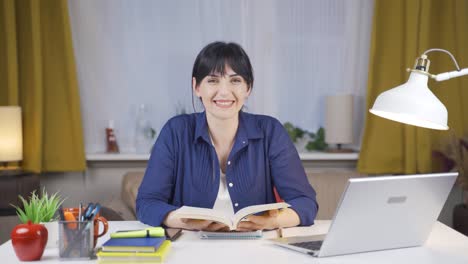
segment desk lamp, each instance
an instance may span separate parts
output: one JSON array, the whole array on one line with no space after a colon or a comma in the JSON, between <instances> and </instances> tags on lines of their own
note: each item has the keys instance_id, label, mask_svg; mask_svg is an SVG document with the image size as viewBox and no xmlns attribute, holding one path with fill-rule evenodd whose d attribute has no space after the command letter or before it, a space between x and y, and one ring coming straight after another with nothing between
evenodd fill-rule
<instances>
[{"instance_id":1,"label":"desk lamp","mask_svg":"<svg viewBox=\"0 0 468 264\"><path fill-rule=\"evenodd\" d=\"M349 144L353 142L353 103L354 99L351 94L346 94L344 95L339 95L327 96L326 99L325 136L325 142L331 146L332 144L336 144L336 148L331 147L327 149L327 152L353 152L353 150L345 148L342 148L342 144Z\"/></svg>"},{"instance_id":2,"label":"desk lamp","mask_svg":"<svg viewBox=\"0 0 468 264\"><path fill-rule=\"evenodd\" d=\"M468 75L468 68L460 69L457 62L452 54L446 50L440 49L429 49L417 58L413 69L406 69L411 72L407 82L401 85L380 94L374 103L373 107L369 111L373 114L388 119L399 122L416 126L439 130L448 130L447 121L447 109L440 101L430 90L427 85L429 76L437 81L442 81L461 76ZM458 70L434 75L429 73L430 62L427 58L426 54L434 51L444 52L449 55L453 61Z\"/></svg>"},{"instance_id":3,"label":"desk lamp","mask_svg":"<svg viewBox=\"0 0 468 264\"><path fill-rule=\"evenodd\" d=\"M8 162L15 162L23 160L22 131L21 112L21 108L18 106L0 106L0 172L17 168L8 167Z\"/></svg>"}]
</instances>

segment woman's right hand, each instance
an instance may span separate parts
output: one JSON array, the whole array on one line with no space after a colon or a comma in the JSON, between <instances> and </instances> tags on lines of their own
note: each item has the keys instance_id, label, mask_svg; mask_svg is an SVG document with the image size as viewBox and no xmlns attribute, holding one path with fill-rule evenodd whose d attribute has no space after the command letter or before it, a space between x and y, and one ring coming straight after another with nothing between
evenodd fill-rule
<instances>
[{"instance_id":1,"label":"woman's right hand","mask_svg":"<svg viewBox=\"0 0 468 264\"><path fill-rule=\"evenodd\" d=\"M214 232L222 232L229 231L229 229L226 225L216 222L207 220L191 219L182 219L173 217L173 212L170 212L166 217L163 223L168 227L176 228L180 228L190 230L200 230Z\"/></svg>"},{"instance_id":2,"label":"woman's right hand","mask_svg":"<svg viewBox=\"0 0 468 264\"><path fill-rule=\"evenodd\" d=\"M186 229L195 230L199 230L215 232L222 232L229 231L229 228L225 225L220 223L207 220L191 219L181 219L181 223L182 221L186 226L185 230Z\"/></svg>"}]
</instances>

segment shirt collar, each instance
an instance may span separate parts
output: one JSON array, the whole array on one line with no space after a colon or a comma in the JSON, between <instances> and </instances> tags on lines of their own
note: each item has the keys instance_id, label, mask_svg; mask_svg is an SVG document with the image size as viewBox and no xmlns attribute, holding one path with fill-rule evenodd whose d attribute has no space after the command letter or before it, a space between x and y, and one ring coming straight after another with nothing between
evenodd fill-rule
<instances>
[{"instance_id":1,"label":"shirt collar","mask_svg":"<svg viewBox=\"0 0 468 264\"><path fill-rule=\"evenodd\" d=\"M244 135L248 139L254 139L263 138L263 134L256 119L255 120L254 115L240 111L239 116L239 123L238 134Z\"/></svg>"},{"instance_id":2,"label":"shirt collar","mask_svg":"<svg viewBox=\"0 0 468 264\"><path fill-rule=\"evenodd\" d=\"M263 138L263 134L259 128L257 123L253 117L253 115L239 111L239 125L238 130L236 136L236 140L241 142L246 140L253 139ZM195 131L194 142L195 143L201 138L206 142L210 144L210 141L206 116L206 111L197 114L196 117Z\"/></svg>"},{"instance_id":3,"label":"shirt collar","mask_svg":"<svg viewBox=\"0 0 468 264\"><path fill-rule=\"evenodd\" d=\"M194 139L194 143L195 143L201 138L207 142L208 143L210 143L210 140L208 132L208 127L206 117L206 113L204 110L204 112L196 114L195 134Z\"/></svg>"}]
</instances>

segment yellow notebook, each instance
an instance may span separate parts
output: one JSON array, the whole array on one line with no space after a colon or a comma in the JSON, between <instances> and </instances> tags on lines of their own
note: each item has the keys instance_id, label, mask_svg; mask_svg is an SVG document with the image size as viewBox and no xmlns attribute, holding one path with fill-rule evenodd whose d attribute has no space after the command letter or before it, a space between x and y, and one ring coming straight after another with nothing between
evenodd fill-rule
<instances>
[{"instance_id":1,"label":"yellow notebook","mask_svg":"<svg viewBox=\"0 0 468 264\"><path fill-rule=\"evenodd\" d=\"M100 250L97 254L98 259L98 263L123 263L127 262L144 263L154 263L163 262L166 256L170 250L171 245L171 241L165 240L161 245L156 252L104 252Z\"/></svg>"}]
</instances>

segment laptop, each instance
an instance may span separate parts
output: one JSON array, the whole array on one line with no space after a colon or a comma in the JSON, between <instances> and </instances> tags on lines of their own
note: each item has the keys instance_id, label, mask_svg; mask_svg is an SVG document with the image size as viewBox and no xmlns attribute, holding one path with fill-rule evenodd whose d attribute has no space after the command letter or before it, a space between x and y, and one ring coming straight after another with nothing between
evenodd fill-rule
<instances>
[{"instance_id":1,"label":"laptop","mask_svg":"<svg viewBox=\"0 0 468 264\"><path fill-rule=\"evenodd\" d=\"M273 239L274 244L318 257L324 257L382 250L420 246L426 241L454 184L459 173L446 173L353 178L349 180L333 218L329 231L326 235L283 238Z\"/></svg>"}]
</instances>

